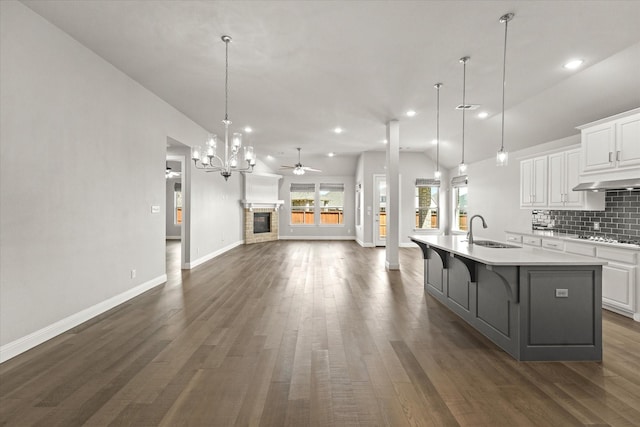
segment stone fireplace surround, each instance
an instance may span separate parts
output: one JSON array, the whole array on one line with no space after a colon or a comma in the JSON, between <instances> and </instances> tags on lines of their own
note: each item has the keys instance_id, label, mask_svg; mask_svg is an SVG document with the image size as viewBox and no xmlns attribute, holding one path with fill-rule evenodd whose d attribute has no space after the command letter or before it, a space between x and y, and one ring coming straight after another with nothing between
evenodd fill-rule
<instances>
[{"instance_id":1,"label":"stone fireplace surround","mask_svg":"<svg viewBox=\"0 0 640 427\"><path fill-rule=\"evenodd\" d=\"M279 207L283 205L284 201L278 199L278 184L282 176L273 174L255 172L251 174L245 174L244 188L245 192L245 199L241 201L244 211L244 240L245 244L251 244L278 240L279 236ZM268 233L253 234L254 216L254 212L271 212L271 231Z\"/></svg>"},{"instance_id":2,"label":"stone fireplace surround","mask_svg":"<svg viewBox=\"0 0 640 427\"><path fill-rule=\"evenodd\" d=\"M278 210L271 208L256 208L252 209L244 208L244 238L245 244L261 243L262 242L278 240ZM267 233L254 234L253 230L254 220L254 212L271 212L271 231Z\"/></svg>"}]
</instances>

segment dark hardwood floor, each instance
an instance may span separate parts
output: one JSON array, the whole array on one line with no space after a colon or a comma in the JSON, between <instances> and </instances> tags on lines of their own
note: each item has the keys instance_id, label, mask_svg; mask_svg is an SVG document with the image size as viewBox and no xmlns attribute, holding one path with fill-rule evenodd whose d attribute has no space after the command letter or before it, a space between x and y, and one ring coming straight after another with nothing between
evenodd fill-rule
<instances>
[{"instance_id":1,"label":"dark hardwood floor","mask_svg":"<svg viewBox=\"0 0 640 427\"><path fill-rule=\"evenodd\" d=\"M238 247L190 271L179 272L179 245L168 246L168 282L0 366L0 426L209 426L258 425L273 426L342 425L507 426L640 425L640 324L608 312L603 312L604 362L516 362L422 291L422 256L418 249L400 249L401 272L384 271L384 249L361 248L355 242L310 242L282 241Z\"/></svg>"}]
</instances>

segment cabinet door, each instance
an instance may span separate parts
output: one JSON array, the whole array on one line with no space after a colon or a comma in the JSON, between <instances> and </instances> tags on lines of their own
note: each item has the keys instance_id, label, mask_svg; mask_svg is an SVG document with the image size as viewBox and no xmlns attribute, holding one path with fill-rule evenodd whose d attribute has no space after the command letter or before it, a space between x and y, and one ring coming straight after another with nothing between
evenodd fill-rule
<instances>
[{"instance_id":1,"label":"cabinet door","mask_svg":"<svg viewBox=\"0 0 640 427\"><path fill-rule=\"evenodd\" d=\"M576 149L565 152L565 179L566 189L564 198L565 206L578 207L583 207L585 194L581 191L573 191L572 189L576 187L579 183L580 165L580 149Z\"/></svg>"},{"instance_id":2,"label":"cabinet door","mask_svg":"<svg viewBox=\"0 0 640 427\"><path fill-rule=\"evenodd\" d=\"M520 205L524 207L528 207L532 206L533 198L533 159L529 159L521 161L520 166Z\"/></svg>"},{"instance_id":3,"label":"cabinet door","mask_svg":"<svg viewBox=\"0 0 640 427\"><path fill-rule=\"evenodd\" d=\"M548 196L549 200L548 206L552 207L560 207L564 206L566 190L565 175L565 154L561 152L549 155L548 157L549 177L549 192Z\"/></svg>"},{"instance_id":4,"label":"cabinet door","mask_svg":"<svg viewBox=\"0 0 640 427\"><path fill-rule=\"evenodd\" d=\"M615 156L619 167L637 166L640 165L640 114L638 114L627 118L618 120L616 123L617 148Z\"/></svg>"},{"instance_id":5,"label":"cabinet door","mask_svg":"<svg viewBox=\"0 0 640 427\"><path fill-rule=\"evenodd\" d=\"M609 169L615 166L614 162L615 148L615 126L611 123L606 123L587 128L582 130L581 139L582 137L582 171L593 171Z\"/></svg>"},{"instance_id":6,"label":"cabinet door","mask_svg":"<svg viewBox=\"0 0 640 427\"><path fill-rule=\"evenodd\" d=\"M533 170L534 174L533 179L533 198L532 207L543 207L547 205L547 166L547 156L533 158Z\"/></svg>"},{"instance_id":7,"label":"cabinet door","mask_svg":"<svg viewBox=\"0 0 640 427\"><path fill-rule=\"evenodd\" d=\"M636 267L610 262L608 265L603 266L602 276L602 290L603 302L615 307L628 311L633 312L635 308L635 287Z\"/></svg>"}]
</instances>

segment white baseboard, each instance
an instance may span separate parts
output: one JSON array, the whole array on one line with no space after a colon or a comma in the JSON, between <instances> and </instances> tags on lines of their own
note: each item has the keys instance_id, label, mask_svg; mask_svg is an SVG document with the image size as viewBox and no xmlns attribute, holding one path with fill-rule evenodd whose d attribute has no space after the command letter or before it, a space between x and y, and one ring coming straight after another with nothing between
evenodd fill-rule
<instances>
[{"instance_id":1,"label":"white baseboard","mask_svg":"<svg viewBox=\"0 0 640 427\"><path fill-rule=\"evenodd\" d=\"M640 313L634 313L633 316L634 321L639 322L640 322Z\"/></svg>"},{"instance_id":2,"label":"white baseboard","mask_svg":"<svg viewBox=\"0 0 640 427\"><path fill-rule=\"evenodd\" d=\"M367 247L365 248L374 247L376 246L372 243L366 243L358 239L356 239L356 242L362 247Z\"/></svg>"},{"instance_id":3,"label":"white baseboard","mask_svg":"<svg viewBox=\"0 0 640 427\"><path fill-rule=\"evenodd\" d=\"M400 270L400 266L399 263L390 263L387 261L385 261L385 266L387 270Z\"/></svg>"},{"instance_id":4,"label":"white baseboard","mask_svg":"<svg viewBox=\"0 0 640 427\"><path fill-rule=\"evenodd\" d=\"M185 264L186 269L192 269L199 265L208 261L240 245L244 244L244 240L240 240L211 253Z\"/></svg>"},{"instance_id":5,"label":"white baseboard","mask_svg":"<svg viewBox=\"0 0 640 427\"><path fill-rule=\"evenodd\" d=\"M48 326L0 347L0 363L4 362L61 334L105 312L167 281L167 275L164 274L153 279L81 311L56 322Z\"/></svg>"},{"instance_id":6,"label":"white baseboard","mask_svg":"<svg viewBox=\"0 0 640 427\"><path fill-rule=\"evenodd\" d=\"M282 236L278 236L280 240L344 240L356 240L355 236Z\"/></svg>"},{"instance_id":7,"label":"white baseboard","mask_svg":"<svg viewBox=\"0 0 640 427\"><path fill-rule=\"evenodd\" d=\"M165 239L168 240L181 240L181 236L166 236Z\"/></svg>"}]
</instances>

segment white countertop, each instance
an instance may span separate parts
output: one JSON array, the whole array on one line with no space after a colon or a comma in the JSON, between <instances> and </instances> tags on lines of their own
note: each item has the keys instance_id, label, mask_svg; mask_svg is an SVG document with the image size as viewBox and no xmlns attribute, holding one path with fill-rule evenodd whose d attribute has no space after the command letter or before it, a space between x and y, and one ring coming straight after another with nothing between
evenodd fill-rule
<instances>
[{"instance_id":1,"label":"white countertop","mask_svg":"<svg viewBox=\"0 0 640 427\"><path fill-rule=\"evenodd\" d=\"M607 261L602 261L595 258L529 247L505 248L489 248L476 245L469 245L465 236L436 236L414 235L410 239L435 247L443 249L448 252L460 255L487 265L510 265L525 266L546 265L550 266L585 265L606 265ZM476 236L475 240L486 240Z\"/></svg>"},{"instance_id":2,"label":"white countertop","mask_svg":"<svg viewBox=\"0 0 640 427\"><path fill-rule=\"evenodd\" d=\"M539 237L543 237L563 240L583 244L590 244L602 246L606 246L629 250L640 251L640 246L632 244L612 243L586 239L579 239L577 234L564 233L551 230L505 230L506 233L530 236Z\"/></svg>"}]
</instances>

